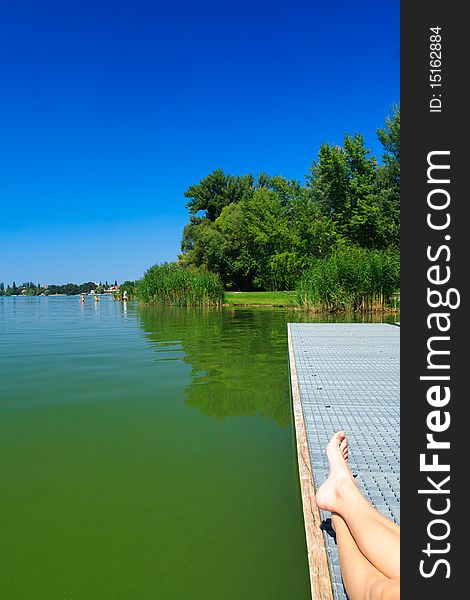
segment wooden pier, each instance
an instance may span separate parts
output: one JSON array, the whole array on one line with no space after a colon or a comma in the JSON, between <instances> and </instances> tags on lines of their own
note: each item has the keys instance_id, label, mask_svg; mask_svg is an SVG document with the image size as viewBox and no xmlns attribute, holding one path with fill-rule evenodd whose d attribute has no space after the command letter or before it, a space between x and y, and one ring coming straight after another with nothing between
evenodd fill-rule
<instances>
[{"instance_id":1,"label":"wooden pier","mask_svg":"<svg viewBox=\"0 0 470 600\"><path fill-rule=\"evenodd\" d=\"M389 324L321 323L297 323L288 325L289 356L294 420L296 433L299 470L312 596L313 600L346 600L334 538L320 528L322 521L331 515L319 510L315 502L315 491L327 477L328 469L325 447L332 434L340 429L346 431L350 445L349 462L360 490L383 515L399 523L399 397L399 350L400 328Z\"/></svg>"}]
</instances>

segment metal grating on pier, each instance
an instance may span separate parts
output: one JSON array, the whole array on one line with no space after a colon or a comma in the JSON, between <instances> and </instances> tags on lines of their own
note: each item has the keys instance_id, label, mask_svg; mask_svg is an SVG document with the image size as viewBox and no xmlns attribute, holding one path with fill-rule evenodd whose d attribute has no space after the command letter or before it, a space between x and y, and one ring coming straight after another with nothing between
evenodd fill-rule
<instances>
[{"instance_id":1,"label":"metal grating on pier","mask_svg":"<svg viewBox=\"0 0 470 600\"><path fill-rule=\"evenodd\" d=\"M390 324L316 324L294 323L288 325L291 362L291 377L296 377L307 438L314 484L317 489L327 477L328 469L325 447L333 432L340 430L346 431L349 441L349 462L360 490L383 515L399 523L399 469L400 449L399 426L399 356L400 328ZM341 576L335 541L328 533L324 533L327 554L335 599L342 600L346 598ZM321 512L322 520L331 515Z\"/></svg>"}]
</instances>

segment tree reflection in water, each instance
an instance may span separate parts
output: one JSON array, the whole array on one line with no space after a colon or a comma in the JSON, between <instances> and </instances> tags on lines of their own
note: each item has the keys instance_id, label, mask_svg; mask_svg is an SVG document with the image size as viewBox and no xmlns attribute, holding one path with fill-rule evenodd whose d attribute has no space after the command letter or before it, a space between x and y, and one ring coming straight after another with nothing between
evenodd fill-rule
<instances>
[{"instance_id":1,"label":"tree reflection in water","mask_svg":"<svg viewBox=\"0 0 470 600\"><path fill-rule=\"evenodd\" d=\"M164 359L180 359L191 366L191 384L186 388L187 404L214 418L260 415L272 419L280 425L289 424L291 420L287 352L287 322L300 319L301 313L276 309L223 309L185 308L157 306L139 308L141 324L156 351L164 351Z\"/></svg>"},{"instance_id":2,"label":"tree reflection in water","mask_svg":"<svg viewBox=\"0 0 470 600\"><path fill-rule=\"evenodd\" d=\"M162 360L181 360L191 366L191 383L186 389L186 403L208 416L221 419L236 416L260 416L272 419L281 426L291 423L291 412L288 369L287 322L370 321L395 320L395 316L365 315L316 315L309 313L279 309L245 308L241 309L221 308L186 308L162 306L143 306L138 308L141 325L156 352L162 352Z\"/></svg>"}]
</instances>

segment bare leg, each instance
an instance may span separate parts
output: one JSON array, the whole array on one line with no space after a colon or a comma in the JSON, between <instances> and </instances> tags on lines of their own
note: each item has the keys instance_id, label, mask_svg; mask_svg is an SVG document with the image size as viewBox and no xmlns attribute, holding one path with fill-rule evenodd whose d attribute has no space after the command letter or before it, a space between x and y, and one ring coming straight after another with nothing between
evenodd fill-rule
<instances>
[{"instance_id":1,"label":"bare leg","mask_svg":"<svg viewBox=\"0 0 470 600\"><path fill-rule=\"evenodd\" d=\"M336 534L340 562L343 580L348 596L350 600L390 600L399 598L399 580L388 578L371 564L359 549L344 519L336 514L332 514L332 521Z\"/></svg>"},{"instance_id":2,"label":"bare leg","mask_svg":"<svg viewBox=\"0 0 470 600\"><path fill-rule=\"evenodd\" d=\"M400 574L400 531L399 526L383 516L364 498L356 486L347 463L348 451L347 441L344 432L337 432L331 439L327 447L327 452L330 468L329 477L319 489L316 496L317 503L320 508L340 515L344 520L352 536L360 551L375 568L389 578L398 578Z\"/></svg>"}]
</instances>

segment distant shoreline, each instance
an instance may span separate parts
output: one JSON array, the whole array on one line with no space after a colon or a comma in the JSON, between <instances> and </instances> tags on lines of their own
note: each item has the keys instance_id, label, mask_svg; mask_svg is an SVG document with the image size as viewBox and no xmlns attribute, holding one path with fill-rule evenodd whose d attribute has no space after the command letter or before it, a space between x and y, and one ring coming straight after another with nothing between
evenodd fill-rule
<instances>
[{"instance_id":1,"label":"distant shoreline","mask_svg":"<svg viewBox=\"0 0 470 600\"><path fill-rule=\"evenodd\" d=\"M9 297L16 298L21 297L28 298L61 297L79 297L82 293L75 294L34 294L30 295L26 294L18 294L0 295L0 298L5 297L5 298ZM105 292L101 293L92 294L88 293L83 293L85 296L111 296L114 294L111 292Z\"/></svg>"}]
</instances>

